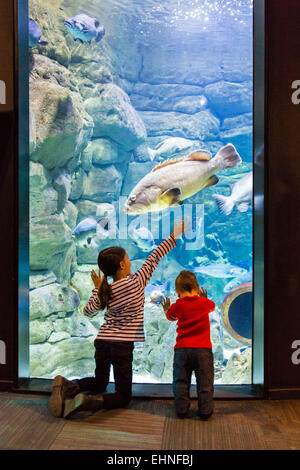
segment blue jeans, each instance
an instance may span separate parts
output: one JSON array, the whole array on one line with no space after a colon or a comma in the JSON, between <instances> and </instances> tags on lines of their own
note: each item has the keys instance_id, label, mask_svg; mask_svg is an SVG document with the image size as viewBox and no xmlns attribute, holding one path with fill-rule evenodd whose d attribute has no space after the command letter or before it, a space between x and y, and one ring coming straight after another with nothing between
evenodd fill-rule
<instances>
[{"instance_id":1,"label":"blue jeans","mask_svg":"<svg viewBox=\"0 0 300 470\"><path fill-rule=\"evenodd\" d=\"M195 372L197 387L198 404L199 414L209 415L213 410L214 378L213 354L211 349L207 348L179 348L174 350L173 375L173 388L175 408L178 414L186 414L190 406L190 398L189 394L190 390L192 372Z\"/></svg>"}]
</instances>

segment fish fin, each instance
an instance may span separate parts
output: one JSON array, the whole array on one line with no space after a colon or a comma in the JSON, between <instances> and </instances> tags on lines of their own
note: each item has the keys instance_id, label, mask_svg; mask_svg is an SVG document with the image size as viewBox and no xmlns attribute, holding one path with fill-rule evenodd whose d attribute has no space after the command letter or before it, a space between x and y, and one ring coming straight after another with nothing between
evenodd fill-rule
<instances>
[{"instance_id":1,"label":"fish fin","mask_svg":"<svg viewBox=\"0 0 300 470\"><path fill-rule=\"evenodd\" d=\"M241 163L243 161L242 160L236 149L233 144L230 143L220 149L217 154L215 158L220 158L222 162L222 167L224 168L228 168L233 167Z\"/></svg>"},{"instance_id":2,"label":"fish fin","mask_svg":"<svg viewBox=\"0 0 300 470\"><path fill-rule=\"evenodd\" d=\"M155 158L156 153L155 150L151 149L153 148L148 147L148 151L150 156L151 161L153 161Z\"/></svg>"},{"instance_id":3,"label":"fish fin","mask_svg":"<svg viewBox=\"0 0 300 470\"><path fill-rule=\"evenodd\" d=\"M217 194L214 194L213 196L216 200L216 202L220 211L227 215L228 215L232 212L234 205L234 204L230 198L230 197L225 196Z\"/></svg>"},{"instance_id":4,"label":"fish fin","mask_svg":"<svg viewBox=\"0 0 300 470\"><path fill-rule=\"evenodd\" d=\"M231 193L233 189L235 183L229 183L229 186L228 184L230 191Z\"/></svg>"},{"instance_id":5,"label":"fish fin","mask_svg":"<svg viewBox=\"0 0 300 470\"><path fill-rule=\"evenodd\" d=\"M210 160L212 155L209 151L205 150L200 150L195 152L194 152L185 158L185 160L193 160L204 161L208 161Z\"/></svg>"},{"instance_id":6,"label":"fish fin","mask_svg":"<svg viewBox=\"0 0 300 470\"><path fill-rule=\"evenodd\" d=\"M212 175L207 181L204 187L203 188L215 185L217 184L219 180L217 176L216 175Z\"/></svg>"},{"instance_id":7,"label":"fish fin","mask_svg":"<svg viewBox=\"0 0 300 470\"><path fill-rule=\"evenodd\" d=\"M176 187L172 187L174 188L171 188L162 193L160 197L162 199L168 199L168 204L171 205L175 204L180 202L181 195L181 191L180 188Z\"/></svg>"},{"instance_id":8,"label":"fish fin","mask_svg":"<svg viewBox=\"0 0 300 470\"><path fill-rule=\"evenodd\" d=\"M238 211L242 212L246 212L248 209L249 204L246 202L242 202L244 203L241 203L236 206L238 210Z\"/></svg>"},{"instance_id":9,"label":"fish fin","mask_svg":"<svg viewBox=\"0 0 300 470\"><path fill-rule=\"evenodd\" d=\"M169 159L159 163L152 169L152 172L157 171L157 170L166 166L174 164L180 162L178 161L182 161L186 158L182 157L180 157L176 159Z\"/></svg>"}]
</instances>

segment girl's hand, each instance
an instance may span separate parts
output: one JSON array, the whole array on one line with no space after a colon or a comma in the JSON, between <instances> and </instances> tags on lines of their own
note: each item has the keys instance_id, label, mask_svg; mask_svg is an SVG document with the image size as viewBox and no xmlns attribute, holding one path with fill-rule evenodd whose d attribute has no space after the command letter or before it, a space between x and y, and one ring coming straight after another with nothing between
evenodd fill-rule
<instances>
[{"instance_id":1,"label":"girl's hand","mask_svg":"<svg viewBox=\"0 0 300 470\"><path fill-rule=\"evenodd\" d=\"M98 276L94 270L92 270L91 273L91 277L94 284L95 288L99 288L102 282L102 278L100 272L100 270L98 270Z\"/></svg>"},{"instance_id":2,"label":"girl's hand","mask_svg":"<svg viewBox=\"0 0 300 470\"><path fill-rule=\"evenodd\" d=\"M163 308L165 312L170 308L171 304L170 298L164 298L161 303Z\"/></svg>"},{"instance_id":3,"label":"girl's hand","mask_svg":"<svg viewBox=\"0 0 300 470\"><path fill-rule=\"evenodd\" d=\"M203 288L199 288L199 290L198 294L200 297L204 297L207 298L207 290L202 287Z\"/></svg>"},{"instance_id":4,"label":"girl's hand","mask_svg":"<svg viewBox=\"0 0 300 470\"><path fill-rule=\"evenodd\" d=\"M178 238L185 232L190 231L190 229L188 229L190 222L185 219L182 222L182 217L181 217L178 223L174 222L174 225L172 234L173 238L177 239Z\"/></svg>"}]
</instances>

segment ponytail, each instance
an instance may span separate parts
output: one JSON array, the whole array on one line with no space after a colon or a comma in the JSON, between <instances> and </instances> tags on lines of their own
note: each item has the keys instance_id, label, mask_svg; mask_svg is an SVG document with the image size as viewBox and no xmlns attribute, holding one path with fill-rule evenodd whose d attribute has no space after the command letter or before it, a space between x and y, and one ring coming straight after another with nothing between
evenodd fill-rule
<instances>
[{"instance_id":1,"label":"ponytail","mask_svg":"<svg viewBox=\"0 0 300 470\"><path fill-rule=\"evenodd\" d=\"M106 308L108 304L111 299L111 287L108 283L107 278L109 276L114 277L120 267L120 262L123 261L126 252L123 248L119 247L111 247L101 251L98 256L98 264L99 268L104 274L102 282L98 290L98 295L102 310Z\"/></svg>"},{"instance_id":2,"label":"ponytail","mask_svg":"<svg viewBox=\"0 0 300 470\"><path fill-rule=\"evenodd\" d=\"M98 292L98 296L100 301L101 307L102 310L106 308L111 297L111 288L109 284L108 283L106 274L105 276L104 274L102 282L99 287Z\"/></svg>"}]
</instances>

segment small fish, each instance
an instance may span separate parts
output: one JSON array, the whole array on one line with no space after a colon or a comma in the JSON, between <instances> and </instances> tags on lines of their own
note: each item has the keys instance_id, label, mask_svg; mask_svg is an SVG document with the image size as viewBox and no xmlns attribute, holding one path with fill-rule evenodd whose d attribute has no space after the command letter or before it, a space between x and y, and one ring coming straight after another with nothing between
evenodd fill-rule
<instances>
[{"instance_id":1,"label":"small fish","mask_svg":"<svg viewBox=\"0 0 300 470\"><path fill-rule=\"evenodd\" d=\"M225 278L236 277L241 275L246 272L246 269L236 266L228 264L210 264L212 265L208 265L194 268L193 269L194 272L214 277L219 278Z\"/></svg>"},{"instance_id":2,"label":"small fish","mask_svg":"<svg viewBox=\"0 0 300 470\"><path fill-rule=\"evenodd\" d=\"M157 283L148 284L146 287L145 292L145 296L148 297L148 301L151 303L157 304L161 304L163 298L170 296L171 292L171 281L169 280L164 283L156 282Z\"/></svg>"},{"instance_id":3,"label":"small fish","mask_svg":"<svg viewBox=\"0 0 300 470\"><path fill-rule=\"evenodd\" d=\"M141 179L131 192L125 204L124 211L131 215L164 210L172 206L179 206L183 204L183 200L192 196L204 188L217 184L218 180L215 173L225 168L234 167L240 163L241 159L235 148L232 144L228 144L219 150L215 157L211 159L211 153L205 150L196 151L188 156L172 160L168 160L160 163L149 173Z\"/></svg>"},{"instance_id":4,"label":"small fish","mask_svg":"<svg viewBox=\"0 0 300 470\"><path fill-rule=\"evenodd\" d=\"M248 207L252 200L253 175L251 171L243 177L235 183L230 186L231 192L231 196L225 196L217 194L214 194L214 198L215 198L219 208L224 214L229 215L232 211L235 204L239 212L247 212Z\"/></svg>"},{"instance_id":5,"label":"small fish","mask_svg":"<svg viewBox=\"0 0 300 470\"><path fill-rule=\"evenodd\" d=\"M138 228L129 229L129 235L140 249L145 252L148 252L156 248L156 245L152 234L146 227L142 226Z\"/></svg>"},{"instance_id":6,"label":"small fish","mask_svg":"<svg viewBox=\"0 0 300 470\"><path fill-rule=\"evenodd\" d=\"M40 29L37 23L31 18L29 18L29 46L30 48L34 47L39 44L40 45L47 45L48 43L47 41L43 41L41 40L41 36Z\"/></svg>"},{"instance_id":7,"label":"small fish","mask_svg":"<svg viewBox=\"0 0 300 470\"><path fill-rule=\"evenodd\" d=\"M233 279L224 287L223 291L227 293L239 285L247 282L251 282L253 278L253 274L251 269L248 273L248 271Z\"/></svg>"},{"instance_id":8,"label":"small fish","mask_svg":"<svg viewBox=\"0 0 300 470\"><path fill-rule=\"evenodd\" d=\"M82 42L91 42L94 37L97 43L102 39L105 34L105 29L96 18L92 18L85 14L78 14L65 20L64 24L72 36L75 41L78 40Z\"/></svg>"},{"instance_id":9,"label":"small fish","mask_svg":"<svg viewBox=\"0 0 300 470\"><path fill-rule=\"evenodd\" d=\"M154 150L149 147L149 152L153 160L154 159L160 159L167 158L174 155L179 153L185 150L192 149L190 148L195 147L196 143L192 141L183 138L177 137L172 137L165 140L158 144Z\"/></svg>"},{"instance_id":10,"label":"small fish","mask_svg":"<svg viewBox=\"0 0 300 470\"><path fill-rule=\"evenodd\" d=\"M97 222L93 217L90 217L86 218L79 223L72 232L72 235L79 235L80 233L92 230L96 230L97 226Z\"/></svg>"}]
</instances>

